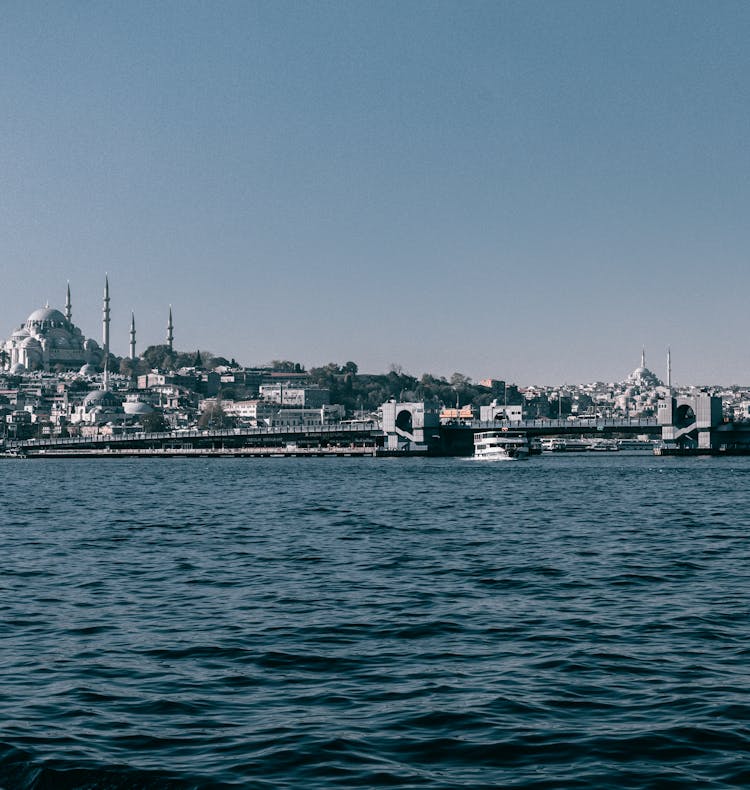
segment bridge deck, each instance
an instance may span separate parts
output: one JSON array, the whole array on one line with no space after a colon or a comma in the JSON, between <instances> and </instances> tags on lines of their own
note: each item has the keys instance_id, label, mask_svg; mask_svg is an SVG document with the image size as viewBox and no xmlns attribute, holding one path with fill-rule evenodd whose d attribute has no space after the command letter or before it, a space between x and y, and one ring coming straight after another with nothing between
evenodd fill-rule
<instances>
[{"instance_id":1,"label":"bridge deck","mask_svg":"<svg viewBox=\"0 0 750 790\"><path fill-rule=\"evenodd\" d=\"M468 421L452 423L441 426L441 430L448 432L469 430L473 432L503 430L524 432L535 436L569 434L577 434L638 433L660 433L661 427L656 418L627 418L625 419L546 419L515 421Z\"/></svg>"},{"instance_id":2,"label":"bridge deck","mask_svg":"<svg viewBox=\"0 0 750 790\"><path fill-rule=\"evenodd\" d=\"M54 450L70 453L100 449L197 449L246 449L252 447L275 447L292 444L323 446L330 445L346 446L382 444L383 432L378 422L352 424L347 423L318 426L275 426L269 427L123 434L64 438L60 437L6 442L7 451L29 454L49 453ZM451 445L451 438L481 431L496 430L520 431L533 436L583 434L605 435L616 434L659 433L660 427L655 417L643 419L557 420L528 420L516 422L493 422L467 421L441 425L440 433Z\"/></svg>"},{"instance_id":3,"label":"bridge deck","mask_svg":"<svg viewBox=\"0 0 750 790\"><path fill-rule=\"evenodd\" d=\"M56 448L75 450L89 447L152 446L174 443L190 444L211 442L238 443L248 440L259 442L263 440L284 441L293 441L303 439L335 439L341 441L360 441L383 435L377 423L368 423L354 427L338 424L319 426L274 426L270 427L142 433L137 433L118 435L102 435L79 437L60 437L7 442L7 448L37 451Z\"/></svg>"}]
</instances>

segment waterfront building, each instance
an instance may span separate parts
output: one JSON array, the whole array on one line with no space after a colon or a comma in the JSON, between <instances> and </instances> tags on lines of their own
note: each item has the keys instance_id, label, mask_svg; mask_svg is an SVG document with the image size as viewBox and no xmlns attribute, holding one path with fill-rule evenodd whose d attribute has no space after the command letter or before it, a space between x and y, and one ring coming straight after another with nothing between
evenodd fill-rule
<instances>
[{"instance_id":1,"label":"waterfront building","mask_svg":"<svg viewBox=\"0 0 750 790\"><path fill-rule=\"evenodd\" d=\"M253 399L230 401L225 401L221 404L227 416L237 418L240 424L256 427L264 425L270 425L273 421L274 415L279 411L278 406L263 400Z\"/></svg>"},{"instance_id":2,"label":"waterfront building","mask_svg":"<svg viewBox=\"0 0 750 790\"><path fill-rule=\"evenodd\" d=\"M480 406L480 420L485 422L500 421L504 420L514 422L523 420L523 409L522 405L513 405L500 404L496 399L488 406Z\"/></svg>"},{"instance_id":3,"label":"waterfront building","mask_svg":"<svg viewBox=\"0 0 750 790\"><path fill-rule=\"evenodd\" d=\"M279 404L285 407L306 408L319 408L330 403L330 390L326 388L314 387L286 386L282 384L274 383L259 386L260 397L268 401Z\"/></svg>"},{"instance_id":4,"label":"waterfront building","mask_svg":"<svg viewBox=\"0 0 750 790\"><path fill-rule=\"evenodd\" d=\"M339 422L345 415L344 405L336 404L334 405L324 405L319 408L288 408L278 409L273 418L272 425L289 427L298 426L305 426L309 427L326 425Z\"/></svg>"}]
</instances>

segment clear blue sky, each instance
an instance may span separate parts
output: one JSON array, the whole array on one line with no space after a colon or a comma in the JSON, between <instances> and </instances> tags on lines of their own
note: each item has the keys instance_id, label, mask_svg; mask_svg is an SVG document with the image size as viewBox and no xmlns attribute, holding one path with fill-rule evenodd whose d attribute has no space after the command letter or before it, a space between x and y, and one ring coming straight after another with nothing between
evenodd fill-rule
<instances>
[{"instance_id":1,"label":"clear blue sky","mask_svg":"<svg viewBox=\"0 0 750 790\"><path fill-rule=\"evenodd\" d=\"M750 383L747 306L750 301L750 4L743 2L278 2L34 2L3 2L0 35L0 335L5 336L43 302L62 307L67 279L72 283L75 322L98 339L101 291L105 270L111 281L114 352L126 353L130 310L136 312L139 348L163 341L168 305L173 303L178 348L206 348L250 364L286 357L310 365L353 359L366 371L381 372L396 362L409 372L503 377L521 384L621 379L636 365L645 344L650 368L663 373L665 348L671 343L676 382Z\"/></svg>"}]
</instances>

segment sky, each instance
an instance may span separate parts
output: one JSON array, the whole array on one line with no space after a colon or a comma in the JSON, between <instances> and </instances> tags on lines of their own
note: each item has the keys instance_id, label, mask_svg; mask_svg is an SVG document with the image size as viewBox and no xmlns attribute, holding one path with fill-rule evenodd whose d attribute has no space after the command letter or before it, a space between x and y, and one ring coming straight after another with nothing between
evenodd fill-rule
<instances>
[{"instance_id":1,"label":"sky","mask_svg":"<svg viewBox=\"0 0 750 790\"><path fill-rule=\"evenodd\" d=\"M212 2L44 2L5 0L0 23L0 337L6 337L39 305L62 308L70 280L74 320L89 337L101 338L101 288L108 272L112 299L112 350L126 354L131 310L135 312L139 350L164 341L169 304L173 306L177 349L207 349L250 365L286 358L310 366L354 360L363 372L386 372L394 363L409 373L501 378L521 384L622 380L638 363L645 345L648 366L664 377L666 348L671 345L674 383L750 384L748 332L750 222L750 4L743 2L480 1Z\"/></svg>"}]
</instances>

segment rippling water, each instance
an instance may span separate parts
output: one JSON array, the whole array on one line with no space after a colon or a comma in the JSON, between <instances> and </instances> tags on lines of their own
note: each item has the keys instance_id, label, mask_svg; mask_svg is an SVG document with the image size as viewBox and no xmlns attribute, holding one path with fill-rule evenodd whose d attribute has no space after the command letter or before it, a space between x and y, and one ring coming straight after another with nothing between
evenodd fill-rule
<instances>
[{"instance_id":1,"label":"rippling water","mask_svg":"<svg viewBox=\"0 0 750 790\"><path fill-rule=\"evenodd\" d=\"M523 464L490 464L459 460L296 459L49 461L0 461L0 788L372 787L737 787L750 785L749 605L750 459L660 459L620 454L606 457L542 457Z\"/></svg>"}]
</instances>

